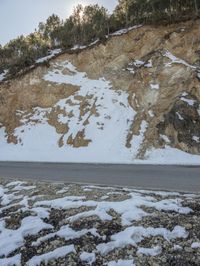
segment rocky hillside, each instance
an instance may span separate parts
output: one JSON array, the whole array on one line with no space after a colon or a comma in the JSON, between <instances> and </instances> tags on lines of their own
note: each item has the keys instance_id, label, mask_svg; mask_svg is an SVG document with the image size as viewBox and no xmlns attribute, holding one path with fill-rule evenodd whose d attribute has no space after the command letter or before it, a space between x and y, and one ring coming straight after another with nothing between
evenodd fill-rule
<instances>
[{"instance_id":1,"label":"rocky hillside","mask_svg":"<svg viewBox=\"0 0 200 266\"><path fill-rule=\"evenodd\" d=\"M49 66L39 66L23 76L1 83L0 88L0 160L24 160L98 162L136 162L167 163L200 163L200 31L200 20L167 26L158 27L146 26L136 27L125 33L121 31L111 37L104 43L98 43L94 46L67 54L62 54L51 60Z\"/></svg>"}]
</instances>

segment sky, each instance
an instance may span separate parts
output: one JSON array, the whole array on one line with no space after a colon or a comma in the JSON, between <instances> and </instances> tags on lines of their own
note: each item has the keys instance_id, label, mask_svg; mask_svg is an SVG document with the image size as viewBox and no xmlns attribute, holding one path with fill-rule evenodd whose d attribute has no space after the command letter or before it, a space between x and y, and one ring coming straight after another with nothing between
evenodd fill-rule
<instances>
[{"instance_id":1,"label":"sky","mask_svg":"<svg viewBox=\"0 0 200 266\"><path fill-rule=\"evenodd\" d=\"M21 35L26 35L34 31L38 26L39 22L44 22L49 16L53 14L57 14L60 18L65 19L72 13L73 7L79 4L86 5L99 3L97 4L102 5L105 7L111 12L117 4L118 0L0 0L0 44L5 45L8 41Z\"/></svg>"}]
</instances>

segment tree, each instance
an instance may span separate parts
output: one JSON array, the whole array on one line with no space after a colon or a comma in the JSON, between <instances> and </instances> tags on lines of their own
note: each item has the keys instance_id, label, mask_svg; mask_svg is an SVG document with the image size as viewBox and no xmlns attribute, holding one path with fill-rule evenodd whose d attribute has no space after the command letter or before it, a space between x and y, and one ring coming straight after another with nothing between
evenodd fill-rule
<instances>
[{"instance_id":1,"label":"tree","mask_svg":"<svg viewBox=\"0 0 200 266\"><path fill-rule=\"evenodd\" d=\"M107 9L103 8L105 7L100 7L97 3L96 5L90 5L85 7L83 11L83 22L84 38L86 41L93 39L97 39L97 38L101 39L107 34L109 34L109 26L110 28L109 21L109 15Z\"/></svg>"},{"instance_id":2,"label":"tree","mask_svg":"<svg viewBox=\"0 0 200 266\"><path fill-rule=\"evenodd\" d=\"M30 66L39 58L48 55L48 50L57 47L67 49L71 48L75 45L86 45L97 39L104 39L106 35L122 28L138 24L163 23L173 23L173 22L196 17L199 15L200 5L200 0L119 0L114 12L110 15L104 7L97 5L89 5L85 7L78 5L73 11L72 15L63 22L57 15L53 14L44 22L39 23L38 30L37 30L26 37L22 36L10 41L5 47L0 46L0 72L8 68L14 73Z\"/></svg>"},{"instance_id":3,"label":"tree","mask_svg":"<svg viewBox=\"0 0 200 266\"><path fill-rule=\"evenodd\" d=\"M197 16L199 11L198 9L198 5L197 0L192 0L194 1L194 5L196 14Z\"/></svg>"}]
</instances>

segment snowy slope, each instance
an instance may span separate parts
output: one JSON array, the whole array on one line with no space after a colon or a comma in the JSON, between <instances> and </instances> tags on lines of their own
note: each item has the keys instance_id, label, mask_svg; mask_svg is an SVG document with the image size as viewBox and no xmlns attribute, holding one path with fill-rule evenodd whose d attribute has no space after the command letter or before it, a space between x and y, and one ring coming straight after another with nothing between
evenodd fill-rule
<instances>
[{"instance_id":1,"label":"snowy slope","mask_svg":"<svg viewBox=\"0 0 200 266\"><path fill-rule=\"evenodd\" d=\"M20 111L21 120L21 126L15 129L14 136L18 139L18 144L8 144L6 139L5 128L0 128L0 160L29 161L79 162L118 163L124 163L187 164L200 164L200 157L183 152L166 146L165 149L152 150L148 152L145 160L136 160L138 152L143 141L145 132L148 127L148 123L144 120L141 125L140 134L137 136L133 136L131 149L126 147L127 136L136 113L129 104L128 99L128 94L123 91L118 91L112 90L111 84L103 78L96 80L89 79L85 73L79 72L71 62L66 61L59 63L55 63L54 68L44 75L43 79L54 84L69 84L80 87L76 93L67 98L59 100L56 105L51 108L41 108L37 107L33 109L31 114L24 113ZM57 133L55 128L48 123L48 117L53 110L58 110L57 122L62 126L68 127L68 131L64 134ZM75 147L70 141L79 139L81 132L81 138L88 144ZM62 71L67 70L67 74ZM85 106L82 106L84 101Z\"/></svg>"},{"instance_id":2,"label":"snowy slope","mask_svg":"<svg viewBox=\"0 0 200 266\"><path fill-rule=\"evenodd\" d=\"M44 79L50 81L57 83L65 83L80 86L80 90L74 95L66 99L61 100L53 107L63 110L65 115L60 114L58 117L59 123L68 125L69 129L68 133L63 136L57 133L54 127L50 126L47 121L46 115L51 112L51 108L48 109L34 108L32 117L27 119L25 115L21 118L22 126L15 129L15 136L23 142L18 144L7 144L5 135L4 129L1 129L0 134L1 141L0 146L1 153L0 160L15 160L46 161L68 161L72 162L76 161L83 162L107 162L105 161L115 162L119 161L123 162L127 162L131 160L131 151L125 148L126 135L132 120L135 114L134 110L130 107L127 100L128 96L125 92L116 92L111 89L111 85L104 79L94 80L88 79L85 73L78 72L71 63L66 62L58 66L70 70L71 75L64 75L61 70L56 69L44 76ZM84 129L86 139L91 140L88 147L79 148L75 148L66 144L67 139L71 136L74 137ZM81 97L87 99L88 108L82 117L80 113L80 102L76 97ZM61 137L63 137L64 146L59 148L58 142ZM96 110L94 115L91 113L94 106ZM38 120L38 123L31 122L30 120ZM72 117L66 116L72 111Z\"/></svg>"}]
</instances>

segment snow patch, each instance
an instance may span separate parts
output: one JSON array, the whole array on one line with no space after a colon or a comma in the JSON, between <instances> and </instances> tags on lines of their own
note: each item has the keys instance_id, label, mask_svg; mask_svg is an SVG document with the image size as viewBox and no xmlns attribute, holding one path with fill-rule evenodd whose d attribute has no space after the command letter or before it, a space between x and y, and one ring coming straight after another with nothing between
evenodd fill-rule
<instances>
[{"instance_id":1,"label":"snow patch","mask_svg":"<svg viewBox=\"0 0 200 266\"><path fill-rule=\"evenodd\" d=\"M3 266L21 266L21 255L19 254L17 255L16 255L12 257L0 259L0 265Z\"/></svg>"},{"instance_id":2,"label":"snow patch","mask_svg":"<svg viewBox=\"0 0 200 266\"><path fill-rule=\"evenodd\" d=\"M159 90L160 89L160 85L158 84L150 84L151 91L152 90Z\"/></svg>"},{"instance_id":3,"label":"snow patch","mask_svg":"<svg viewBox=\"0 0 200 266\"><path fill-rule=\"evenodd\" d=\"M186 97L181 97L181 100L187 103L188 105L193 106L195 102L195 100L189 99L184 98Z\"/></svg>"},{"instance_id":4,"label":"snow patch","mask_svg":"<svg viewBox=\"0 0 200 266\"><path fill-rule=\"evenodd\" d=\"M0 74L0 82L3 81L8 73L8 70L5 70L4 72Z\"/></svg>"},{"instance_id":5,"label":"snow patch","mask_svg":"<svg viewBox=\"0 0 200 266\"><path fill-rule=\"evenodd\" d=\"M0 128L0 151L0 161L29 161L52 162L109 163L125 163L148 164L195 164L199 165L200 156L190 154L167 146L163 149L153 149L146 152L144 160L135 159L144 139L144 135L147 127L147 122L143 121L139 135L133 136L131 149L126 147L127 136L137 111L132 109L128 101L128 93L121 91L116 91L112 90L112 84L103 78L96 80L90 80L84 72L79 72L71 62L65 61L65 62L54 65L55 69L49 72L43 78L56 84L71 84L81 88L73 95L59 101L51 108L33 108L33 112L32 116L26 114L22 112L17 112L21 117L21 126L15 129L14 136L19 140L18 144L8 144L4 126ZM47 116L52 110L52 108L58 108L62 111L58 118L58 122L63 126L69 127L69 131L65 134L58 134L55 128L48 124ZM88 147L75 148L66 142L70 136L74 138L81 132L84 132L84 137L88 142ZM82 100L77 100L77 98L84 99L88 107L85 113L81 116L80 105ZM191 105L195 104L193 100L187 99L188 93L182 93L182 99ZM136 65L144 64L143 61L136 60ZM10 196L4 196L5 202L10 200ZM68 70L69 74L63 74L63 70ZM59 147L59 141L63 141L63 146ZM149 115L153 118L153 113L149 110ZM96 110L93 114L91 110ZM23 186L18 187L18 189L23 188ZM200 108L198 111L200 116ZM66 112L66 115L61 114Z\"/></svg>"},{"instance_id":6,"label":"snow patch","mask_svg":"<svg viewBox=\"0 0 200 266\"><path fill-rule=\"evenodd\" d=\"M161 236L167 240L168 241L173 240L179 238L185 238L189 235L188 234L184 228L180 226L176 226L172 231L168 230L165 228L154 228L150 227L146 228L142 227L132 226L125 229L125 230L121 232L111 236L111 241L107 243L100 244L97 246L97 250L103 255L107 254L117 248L122 248L128 245L137 246L137 244L141 242L144 238L146 238L154 236Z\"/></svg>"},{"instance_id":7,"label":"snow patch","mask_svg":"<svg viewBox=\"0 0 200 266\"><path fill-rule=\"evenodd\" d=\"M143 26L141 25L137 25L124 29L122 29L111 34L109 35L112 36L119 36L127 33L135 29L141 28Z\"/></svg>"},{"instance_id":8,"label":"snow patch","mask_svg":"<svg viewBox=\"0 0 200 266\"><path fill-rule=\"evenodd\" d=\"M174 245L173 249L176 251L180 251L184 249L179 245Z\"/></svg>"},{"instance_id":9,"label":"snow patch","mask_svg":"<svg viewBox=\"0 0 200 266\"><path fill-rule=\"evenodd\" d=\"M195 242L193 243L192 243L191 247L195 249L196 249L200 248L200 242Z\"/></svg>"},{"instance_id":10,"label":"snow patch","mask_svg":"<svg viewBox=\"0 0 200 266\"><path fill-rule=\"evenodd\" d=\"M168 51L167 51L162 55L170 59L171 61L171 62L166 64L166 67L171 67L172 64L180 64L185 65L185 66L190 68L194 70L198 68L197 67L192 65L191 65L185 61L181 59L178 58Z\"/></svg>"},{"instance_id":11,"label":"snow patch","mask_svg":"<svg viewBox=\"0 0 200 266\"><path fill-rule=\"evenodd\" d=\"M144 135L147 129L148 125L148 123L147 122L143 120L141 124L141 129L140 127L139 135L134 135L132 141L131 140L131 145L133 148L133 154L134 158L136 158L139 152L141 146L143 142L145 136Z\"/></svg>"},{"instance_id":12,"label":"snow patch","mask_svg":"<svg viewBox=\"0 0 200 266\"><path fill-rule=\"evenodd\" d=\"M196 136L193 136L192 139L193 140L198 143L200 143L200 137Z\"/></svg>"},{"instance_id":13,"label":"snow patch","mask_svg":"<svg viewBox=\"0 0 200 266\"><path fill-rule=\"evenodd\" d=\"M135 266L134 261L132 260L121 260L121 259L117 261L111 261L104 265L109 266Z\"/></svg>"},{"instance_id":14,"label":"snow patch","mask_svg":"<svg viewBox=\"0 0 200 266\"><path fill-rule=\"evenodd\" d=\"M55 50L51 50L49 55L38 59L37 58L36 63L42 63L49 60L49 59L53 59L52 58L60 53L61 53L62 50L60 49L53 49Z\"/></svg>"},{"instance_id":15,"label":"snow patch","mask_svg":"<svg viewBox=\"0 0 200 266\"><path fill-rule=\"evenodd\" d=\"M148 113L151 118L153 118L155 116L152 110L149 110Z\"/></svg>"},{"instance_id":16,"label":"snow patch","mask_svg":"<svg viewBox=\"0 0 200 266\"><path fill-rule=\"evenodd\" d=\"M99 42L99 39L98 39L94 41L88 45L77 45L79 44L75 45L73 45L75 46L70 49L73 51L78 50L82 50L87 48L93 46Z\"/></svg>"},{"instance_id":17,"label":"snow patch","mask_svg":"<svg viewBox=\"0 0 200 266\"><path fill-rule=\"evenodd\" d=\"M37 266L41 264L42 262L46 264L45 265L51 260L54 260L59 258L64 257L69 254L71 253L75 253L75 250L74 245L67 245L69 246L65 246L55 249L55 250L41 255L35 256L28 261L26 265L29 266Z\"/></svg>"},{"instance_id":18,"label":"snow patch","mask_svg":"<svg viewBox=\"0 0 200 266\"><path fill-rule=\"evenodd\" d=\"M47 200L40 200L41 195L33 196L40 188L34 188L30 190L23 189L15 190L16 187L32 187L29 183L17 181L0 186L0 212L2 216L0 223L0 265L6 265L10 266L14 264L21 265L21 258L20 254L13 257L9 257L26 244L26 237L31 236L35 236L35 241L30 242L34 250L39 246L48 243L57 238L63 241L70 241L77 240L87 235L101 240L94 251L90 253L82 251L80 258L84 263L91 265L95 263L97 251L104 255L117 248L123 248L130 244L137 248L137 253L145 254L147 256L156 256L162 251L160 247L145 248L138 245L145 239L154 236L161 236L167 241L171 241L175 244L175 240L179 238L186 238L188 234L184 227L177 226L171 231L165 228L160 228L137 226L133 226L133 222L141 220L143 217L156 215L158 211L174 212L184 214L192 212L190 208L184 207L182 203L185 199L190 198L194 199L196 195L190 194L183 194L175 192L167 192L140 190L136 190L125 188L120 188L93 186L80 186L80 192L84 193L85 189L92 191L94 195L97 189L104 196L104 200L90 200L85 196L72 196L62 197L61 193L56 193L59 189L54 193L55 198L51 199L52 195L45 198ZM70 227L71 223L80 219L88 217L95 217L103 221L113 221L114 219L110 212L112 210L117 214L123 231L117 233L111 236L110 242L106 243L106 236L99 233L99 228L85 228L76 231ZM34 266L42 264L47 264L52 260L67 256L70 253L75 253L75 249L73 245L69 245L56 248L50 251L44 254L38 253L28 261L26 265ZM46 223L53 209L61 211L73 209L72 216L66 216L61 222L58 228ZM7 229L7 220L10 214L22 214L21 220L19 226L14 229ZM120 196L118 200L110 201L111 195L122 195L126 196L122 200ZM23 213L31 213L31 215L24 218ZM63 190L70 190L70 186L65 186ZM122 261L114 262L107 263L117 263L121 266ZM193 247L198 249L198 244L194 243ZM148 213L148 208L152 209ZM4 200L5 205L1 204ZM87 210L83 209L87 206ZM133 261L129 262L133 265ZM144 205L147 210L144 210ZM106 201L106 195L108 200Z\"/></svg>"},{"instance_id":19,"label":"snow patch","mask_svg":"<svg viewBox=\"0 0 200 266\"><path fill-rule=\"evenodd\" d=\"M9 254L22 246L23 246L24 237L31 235L35 235L39 233L41 230L54 228L50 225L43 222L39 217L31 216L30 216L25 218L21 221L21 226L16 230L7 229L5 226L5 222L1 221L0 222L0 232L1 230L0 239L0 256L8 256Z\"/></svg>"},{"instance_id":20,"label":"snow patch","mask_svg":"<svg viewBox=\"0 0 200 266\"><path fill-rule=\"evenodd\" d=\"M161 254L162 250L162 248L158 246L157 247L149 248L138 248L138 249L137 253L142 254L148 256L156 256L160 254Z\"/></svg>"},{"instance_id":21,"label":"snow patch","mask_svg":"<svg viewBox=\"0 0 200 266\"><path fill-rule=\"evenodd\" d=\"M152 60L150 60L146 63L145 64L144 66L147 68L152 68L153 66Z\"/></svg>"},{"instance_id":22,"label":"snow patch","mask_svg":"<svg viewBox=\"0 0 200 266\"><path fill-rule=\"evenodd\" d=\"M134 66L136 67L140 67L145 65L145 62L140 60L135 60L133 63Z\"/></svg>"},{"instance_id":23,"label":"snow patch","mask_svg":"<svg viewBox=\"0 0 200 266\"><path fill-rule=\"evenodd\" d=\"M41 207L49 207L59 209L61 208L65 210L75 208L83 207L83 206L92 208L92 210L83 212L70 217L67 219L71 222L73 222L83 218L95 216L99 217L99 219L103 221L112 220L112 217L107 213L112 209L121 216L123 226L130 225L132 221L139 220L143 217L149 215L139 207L145 205L145 206L154 208L158 210L168 210L166 211L172 210L179 213L190 213L191 209L181 206L181 201L177 200L165 200L157 201L152 197L146 197L139 194L136 192L128 194L131 198L121 202L113 202L109 201L109 202L104 201L100 202L88 200L84 200L84 198L76 197L66 197L58 199L47 201L38 201L35 205L36 207L40 206ZM74 232L70 231L73 236Z\"/></svg>"},{"instance_id":24,"label":"snow patch","mask_svg":"<svg viewBox=\"0 0 200 266\"><path fill-rule=\"evenodd\" d=\"M160 135L161 138L167 143L171 143L170 139L165 135Z\"/></svg>"},{"instance_id":25,"label":"snow patch","mask_svg":"<svg viewBox=\"0 0 200 266\"><path fill-rule=\"evenodd\" d=\"M195 165L199 165L200 160L200 156L198 155L192 155L188 153L175 148L169 147L171 146L166 145L165 148L161 149L157 149L153 148L147 151L146 155L147 159L145 162L145 159L142 163L159 164L163 164L168 165L166 164L173 165L188 165L186 164ZM138 160L138 164L142 162Z\"/></svg>"},{"instance_id":26,"label":"snow patch","mask_svg":"<svg viewBox=\"0 0 200 266\"><path fill-rule=\"evenodd\" d=\"M182 120L183 122L184 118L178 113L180 112L176 112L177 117L178 115L179 120Z\"/></svg>"},{"instance_id":27,"label":"snow patch","mask_svg":"<svg viewBox=\"0 0 200 266\"><path fill-rule=\"evenodd\" d=\"M70 128L67 133L63 135L56 132L55 128L48 124L47 115L51 112L52 108L34 108L32 117L22 114L21 126L16 129L14 134L21 143L16 144L8 144L5 137L4 129L0 128L0 137L2 140L0 144L0 160L11 160L18 161L22 160L39 161L98 162L122 162L132 161L132 150L126 147L126 138L132 122L136 113L129 104L128 99L128 93L121 91L114 91L111 84L103 78L96 80L92 80L87 77L86 73L77 71L76 67L67 61L55 65L55 69L44 76L44 80L53 82L57 84L65 83L80 87L80 90L68 98L60 100L53 108L58 108L63 111L66 115L60 114L58 118L58 122ZM89 141L88 146L85 147L75 148L66 142L70 137L75 138L77 134L84 131L84 138ZM84 99L88 107L85 112L81 112L80 106L83 101L76 98ZM70 74L63 74L62 70L69 69ZM58 143L62 138L63 146L59 147Z\"/></svg>"},{"instance_id":28,"label":"snow patch","mask_svg":"<svg viewBox=\"0 0 200 266\"><path fill-rule=\"evenodd\" d=\"M83 252L82 254L81 252L80 258L82 262L86 262L89 264L87 265L91 265L96 261L96 257L95 253L93 253Z\"/></svg>"}]
</instances>

